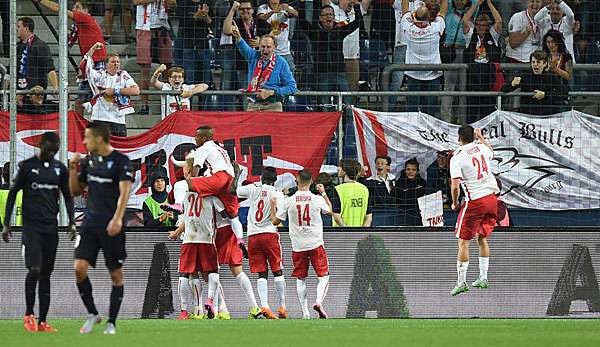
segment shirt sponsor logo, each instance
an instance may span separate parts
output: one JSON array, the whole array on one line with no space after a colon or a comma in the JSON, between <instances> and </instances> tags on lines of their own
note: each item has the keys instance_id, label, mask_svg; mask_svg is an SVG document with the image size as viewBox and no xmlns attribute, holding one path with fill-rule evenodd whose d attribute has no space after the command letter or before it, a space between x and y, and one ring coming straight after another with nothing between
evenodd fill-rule
<instances>
[{"instance_id":1,"label":"shirt sponsor logo","mask_svg":"<svg viewBox=\"0 0 600 347\"><path fill-rule=\"evenodd\" d=\"M59 188L58 185L45 184L34 182L31 184L31 188L35 190L41 189L50 190L58 189Z\"/></svg>"},{"instance_id":2,"label":"shirt sponsor logo","mask_svg":"<svg viewBox=\"0 0 600 347\"><path fill-rule=\"evenodd\" d=\"M103 184L106 183L113 183L113 182L112 178L107 178L99 177L94 175L88 174L87 177L88 182L94 182Z\"/></svg>"},{"instance_id":3,"label":"shirt sponsor logo","mask_svg":"<svg viewBox=\"0 0 600 347\"><path fill-rule=\"evenodd\" d=\"M31 172L39 175L39 169L31 169Z\"/></svg>"}]
</instances>

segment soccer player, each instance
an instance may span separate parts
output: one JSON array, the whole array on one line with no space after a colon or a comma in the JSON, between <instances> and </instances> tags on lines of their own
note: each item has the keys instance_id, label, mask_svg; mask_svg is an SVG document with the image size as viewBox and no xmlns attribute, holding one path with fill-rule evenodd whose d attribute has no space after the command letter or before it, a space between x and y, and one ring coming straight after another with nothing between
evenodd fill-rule
<instances>
[{"instance_id":1,"label":"soccer player","mask_svg":"<svg viewBox=\"0 0 600 347\"><path fill-rule=\"evenodd\" d=\"M50 303L50 277L54 267L58 242L58 228L57 215L59 211L59 191L63 195L66 205L70 222L69 230L73 238L76 232L75 228L73 200L68 188L68 171L64 164L54 159L55 154L59 151L60 136L53 132L47 132L41 135L39 154L20 162L16 176L8 195L2 237L8 243L11 235L10 220L18 191L23 190L22 210L23 226L22 240L25 264L28 270L25 280L26 311L24 318L24 326L26 331L33 332L57 332L46 321ZM36 286L38 286L39 304L39 319L36 323L34 312Z\"/></svg>"},{"instance_id":2,"label":"soccer player","mask_svg":"<svg viewBox=\"0 0 600 347\"><path fill-rule=\"evenodd\" d=\"M492 147L482 135L480 129L475 129L467 124L460 127L458 132L460 147L455 151L450 163L452 206L453 211L459 209L459 194L461 185L465 194L465 202L460 209L455 229L455 234L458 239L458 251L457 266L458 278L457 283L451 292L453 296L470 291L466 281L466 275L469 263L469 241L476 236L479 244L479 262L480 276L471 286L479 288L488 288L487 274L489 263L489 250L487 239L492 233L497 220L497 199L496 195L499 191L494 175L490 171L490 165L494 155ZM476 138L479 143L474 142Z\"/></svg>"},{"instance_id":3,"label":"soccer player","mask_svg":"<svg viewBox=\"0 0 600 347\"><path fill-rule=\"evenodd\" d=\"M316 195L309 191L312 180L312 176L309 170L301 170L296 177L298 188L298 192L280 202L275 198L271 198L271 221L273 225L278 225L289 217L289 233L292 244L292 257L294 269L292 275L296 280L298 297L302 308L304 319L310 319L310 314L307 303L307 296L306 279L310 262L318 277L317 296L313 309L318 312L319 318L328 318L323 306L323 302L329 285L329 273L328 258L324 247L323 234L323 226L321 214L331 215L340 224L341 218L337 215L333 214L331 204L325 192L323 185L317 185L317 189L321 196Z\"/></svg>"},{"instance_id":4,"label":"soccer player","mask_svg":"<svg viewBox=\"0 0 600 347\"><path fill-rule=\"evenodd\" d=\"M261 184L253 184L237 187L237 197L249 199L250 207L248 214L248 247L250 271L254 273L258 273L257 288L262 309L262 314L269 319L277 318L270 309L268 301L268 270L269 264L273 274L275 287L279 300L278 317L284 319L288 317L285 301L285 295L286 283L283 275L282 254L279 234L276 227L270 221L271 209L271 198L283 201L284 195L273 187L277 179L276 168L269 166L265 166L261 178Z\"/></svg>"},{"instance_id":5,"label":"soccer player","mask_svg":"<svg viewBox=\"0 0 600 347\"><path fill-rule=\"evenodd\" d=\"M168 83L162 82L158 79L167 68L167 65L161 64L154 72L149 82L157 89L165 91L169 91L173 90L177 91L181 91L181 95L166 95L161 98L161 109L164 111L162 116L167 116L177 111L187 110L191 110L191 103L190 99L195 95L206 91L209 87L208 85L203 83L194 85L185 84L185 70L181 67L171 67L168 71Z\"/></svg>"},{"instance_id":6,"label":"soccer player","mask_svg":"<svg viewBox=\"0 0 600 347\"><path fill-rule=\"evenodd\" d=\"M86 334L91 332L94 325L100 323L101 319L95 305L88 273L89 266L95 267L99 249L103 250L106 266L110 273L112 284L110 299L109 318L103 334L116 334L115 324L123 296L123 264L126 258L125 235L123 229L123 219L134 178L130 161L126 155L114 149L109 142L110 130L107 124L92 122L87 125L84 136L84 144L91 155L83 161L77 154L69 162L69 185L72 196L80 196L87 187L88 192L87 209L76 244L74 266L78 290L89 315L79 333Z\"/></svg>"},{"instance_id":7,"label":"soccer player","mask_svg":"<svg viewBox=\"0 0 600 347\"><path fill-rule=\"evenodd\" d=\"M186 274L194 274L198 272L207 273L208 287L207 299L204 306L206 311L207 318L212 319L215 317L215 307L214 303L215 297L220 286L219 279L219 268L217 250L214 242L216 229L214 215L223 211L225 208L219 199L213 196L202 197L197 193L193 191L188 191L183 203L184 207L183 222L178 228L170 233L169 237L174 240L184 232L184 239L181 249L181 253L179 265L179 272ZM190 178L192 174L187 166L184 172L186 179Z\"/></svg>"}]
</instances>

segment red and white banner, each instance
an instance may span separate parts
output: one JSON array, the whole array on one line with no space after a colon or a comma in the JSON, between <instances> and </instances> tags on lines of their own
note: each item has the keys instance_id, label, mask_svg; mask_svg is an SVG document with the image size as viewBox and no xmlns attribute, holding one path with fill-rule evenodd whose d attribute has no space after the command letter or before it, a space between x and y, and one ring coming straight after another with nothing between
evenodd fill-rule
<instances>
[{"instance_id":1,"label":"red and white banner","mask_svg":"<svg viewBox=\"0 0 600 347\"><path fill-rule=\"evenodd\" d=\"M576 111L544 116L534 116L511 112L496 111L471 125L480 129L493 147L495 157L490 169L502 183L502 196L506 204L518 207L551 210L580 209L600 209L600 190L597 185L600 180L600 157L597 152L600 147L600 118ZM392 160L392 171L397 177L407 159L416 157L420 164L420 175L426 179L427 167L435 161L437 151L457 149L459 125L447 123L426 114L417 112L387 113L354 108L356 147L359 161L368 167L371 175L374 169L374 163L376 155L389 155Z\"/></svg>"},{"instance_id":2,"label":"red and white banner","mask_svg":"<svg viewBox=\"0 0 600 347\"><path fill-rule=\"evenodd\" d=\"M133 163L136 178L129 207L140 208L148 192L148 179L154 169L164 167L168 173L172 184L175 180L175 169L170 159L172 155L178 160L182 160L189 150L195 147L194 135L198 126L209 125L214 128L215 139L224 145L232 158L248 169L248 180L255 181L259 179L263 166L275 166L282 181L293 181L292 174L305 168L317 175L323 163L325 153L338 124L341 114L337 112L319 113L232 112L196 112L182 111L174 113L144 133L126 138L112 137L111 142L113 147L127 154ZM47 115L18 115L17 128L17 160L21 161L35 154L41 133L48 131L57 131L59 124L59 117L56 113ZM83 141L83 133L88 122L74 111L68 114L68 146L69 156L73 153L87 153ZM9 141L10 137L8 113L0 112L0 163L10 161Z\"/></svg>"}]
</instances>

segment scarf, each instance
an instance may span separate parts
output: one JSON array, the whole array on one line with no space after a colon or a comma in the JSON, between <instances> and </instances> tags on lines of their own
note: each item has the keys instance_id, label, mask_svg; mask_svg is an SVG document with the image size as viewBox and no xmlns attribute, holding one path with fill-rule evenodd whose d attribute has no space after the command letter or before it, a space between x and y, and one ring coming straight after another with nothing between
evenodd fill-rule
<instances>
[{"instance_id":1,"label":"scarf","mask_svg":"<svg viewBox=\"0 0 600 347\"><path fill-rule=\"evenodd\" d=\"M68 42L67 40L68 47L71 47L78 41L79 37L79 32L78 28L76 24L72 24L68 37Z\"/></svg>"},{"instance_id":2,"label":"scarf","mask_svg":"<svg viewBox=\"0 0 600 347\"><path fill-rule=\"evenodd\" d=\"M263 60L259 58L256 66L253 72L252 78L248 86L247 91L251 93L259 91L263 86L269 79L274 69L276 60L276 54L273 54L269 60L268 64L263 69Z\"/></svg>"},{"instance_id":3,"label":"scarf","mask_svg":"<svg viewBox=\"0 0 600 347\"><path fill-rule=\"evenodd\" d=\"M20 63L18 75L20 76L19 81L19 87L26 88L27 84L26 80L28 71L28 62L30 50L32 44L35 39L35 35L32 33L25 44L25 48L22 53L21 60L20 58Z\"/></svg>"}]
</instances>

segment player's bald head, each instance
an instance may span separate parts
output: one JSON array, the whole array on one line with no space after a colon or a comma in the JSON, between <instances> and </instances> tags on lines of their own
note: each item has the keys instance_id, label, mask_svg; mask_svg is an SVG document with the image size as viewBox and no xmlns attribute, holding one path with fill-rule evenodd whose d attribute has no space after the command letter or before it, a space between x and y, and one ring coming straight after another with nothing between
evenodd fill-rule
<instances>
[{"instance_id":1,"label":"player's bald head","mask_svg":"<svg viewBox=\"0 0 600 347\"><path fill-rule=\"evenodd\" d=\"M196 129L196 135L195 137L197 145L200 146L205 142L213 139L213 128L209 126L205 125L206 126L201 126Z\"/></svg>"}]
</instances>

